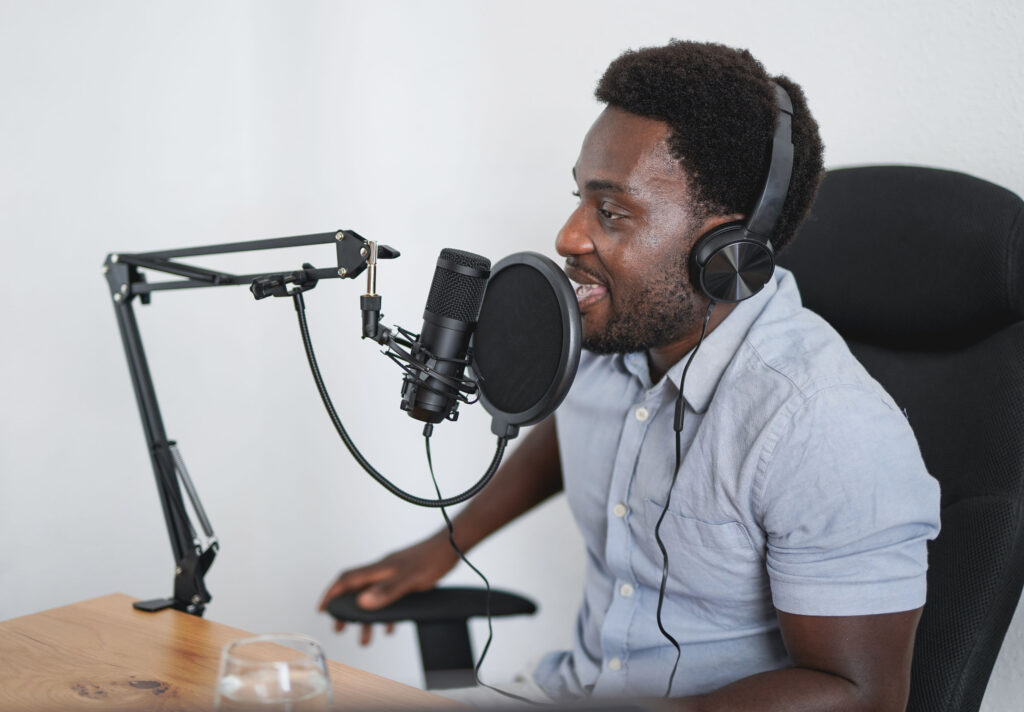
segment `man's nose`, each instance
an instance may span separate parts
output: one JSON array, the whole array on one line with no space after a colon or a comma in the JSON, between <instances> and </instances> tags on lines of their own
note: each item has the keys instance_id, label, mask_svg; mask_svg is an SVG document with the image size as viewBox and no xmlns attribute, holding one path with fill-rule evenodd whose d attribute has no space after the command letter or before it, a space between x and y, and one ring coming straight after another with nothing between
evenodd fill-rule
<instances>
[{"instance_id":1,"label":"man's nose","mask_svg":"<svg viewBox=\"0 0 1024 712\"><path fill-rule=\"evenodd\" d=\"M582 204L573 211L557 235L555 245L557 253L564 257L588 253L594 250L593 242L589 236Z\"/></svg>"}]
</instances>

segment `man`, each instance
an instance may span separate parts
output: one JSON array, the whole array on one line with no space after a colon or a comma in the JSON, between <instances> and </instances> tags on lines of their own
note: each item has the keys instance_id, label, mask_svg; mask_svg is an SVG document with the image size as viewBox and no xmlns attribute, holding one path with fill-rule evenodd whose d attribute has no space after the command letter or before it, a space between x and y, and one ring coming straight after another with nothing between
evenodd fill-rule
<instances>
[{"instance_id":1,"label":"man","mask_svg":"<svg viewBox=\"0 0 1024 712\"><path fill-rule=\"evenodd\" d=\"M557 237L556 247L578 289L586 349L572 390L557 415L532 430L487 487L455 519L455 537L463 551L541 501L564 489L587 546L586 586L571 650L547 655L532 676L549 698L663 695L670 684L674 705L683 710L901 710L905 707L914 634L925 597L926 543L938 530L938 487L925 470L913 436L897 405L860 366L831 327L801 307L793 276L780 268L759 293L739 303L715 303L703 342L700 335L710 300L694 283L691 248L708 230L747 218L765 181L779 108L773 80L792 98L793 172L783 209L770 238L776 251L783 249L809 208L821 174L821 142L800 88L784 77L771 78L749 53L715 45L673 41L667 46L626 53L609 66L595 93L607 106L588 132L573 172L580 201ZM360 605L376 609L411 591L430 589L458 560L441 533L369 566L342 573L323 599L361 588ZM674 412L684 374L678 465ZM660 592L665 561L669 567L663 597Z\"/></svg>"}]
</instances>

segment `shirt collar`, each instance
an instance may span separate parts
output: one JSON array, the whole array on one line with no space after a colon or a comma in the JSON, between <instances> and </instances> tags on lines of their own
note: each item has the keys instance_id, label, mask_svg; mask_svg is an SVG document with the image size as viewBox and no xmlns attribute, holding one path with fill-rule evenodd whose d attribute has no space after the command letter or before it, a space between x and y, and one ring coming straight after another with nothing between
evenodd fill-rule
<instances>
[{"instance_id":1,"label":"shirt collar","mask_svg":"<svg viewBox=\"0 0 1024 712\"><path fill-rule=\"evenodd\" d=\"M758 294L739 303L735 308L704 340L687 373L683 396L693 411L703 413L707 408L727 365L731 362L751 327L771 299L779 291L779 283L786 279L793 280L785 270L777 269L775 275ZM643 383L645 389L649 390L655 385L651 383L646 352L633 352L623 356L623 367ZM669 384L678 392L678 385L692 350L682 357L668 372L658 385Z\"/></svg>"}]
</instances>

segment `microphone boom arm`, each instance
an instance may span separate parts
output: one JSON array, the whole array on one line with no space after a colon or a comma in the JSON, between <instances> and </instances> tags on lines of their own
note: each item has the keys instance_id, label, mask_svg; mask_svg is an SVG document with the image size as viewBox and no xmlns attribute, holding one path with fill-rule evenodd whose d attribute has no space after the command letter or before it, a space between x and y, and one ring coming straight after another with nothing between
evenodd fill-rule
<instances>
[{"instance_id":1,"label":"microphone boom arm","mask_svg":"<svg viewBox=\"0 0 1024 712\"><path fill-rule=\"evenodd\" d=\"M366 269L371 257L371 243L351 229L333 232L142 253L113 253L107 256L103 268L109 287L155 477L158 491L175 561L173 597L134 603L137 609L151 611L171 607L200 617L211 598L203 580L217 552L219 545L175 443L167 437L132 304L136 297L148 305L154 291L248 284L257 300L269 296L293 296L314 287L320 279L356 277ZM317 269L306 263L302 270L272 274L236 275L180 263L176 258L295 247L335 243L338 266L333 269ZM372 245L373 260L398 258L399 252L385 245ZM175 275L183 279L150 283L140 269ZM185 487L193 512L199 520L203 535L198 535L182 495L181 484Z\"/></svg>"}]
</instances>

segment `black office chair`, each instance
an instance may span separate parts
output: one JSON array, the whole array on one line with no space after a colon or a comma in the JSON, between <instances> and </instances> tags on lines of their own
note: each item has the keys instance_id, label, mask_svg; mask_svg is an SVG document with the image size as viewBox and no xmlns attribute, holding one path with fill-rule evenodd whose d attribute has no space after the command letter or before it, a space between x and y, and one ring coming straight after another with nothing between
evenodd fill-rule
<instances>
[{"instance_id":1,"label":"black office chair","mask_svg":"<svg viewBox=\"0 0 1024 712\"><path fill-rule=\"evenodd\" d=\"M915 643L909 712L971 712L978 710L993 666L1024 585L1024 205L1018 196L994 184L951 171L901 166L875 166L829 171L809 218L792 245L782 252L779 263L794 272L806 306L826 318L845 338L854 354L905 410L930 472L941 482L942 532L929 548L928 595Z\"/></svg>"},{"instance_id":2,"label":"black office chair","mask_svg":"<svg viewBox=\"0 0 1024 712\"><path fill-rule=\"evenodd\" d=\"M475 661L468 630L468 619L487 615L486 590L475 588L440 587L425 592L409 594L383 609L367 612L355 603L356 594L346 594L332 599L328 605L328 612L338 620L365 623L415 622L427 690L476 686L474 670ZM492 588L490 600L490 611L492 618L533 613L537 610L533 602L521 596Z\"/></svg>"}]
</instances>

